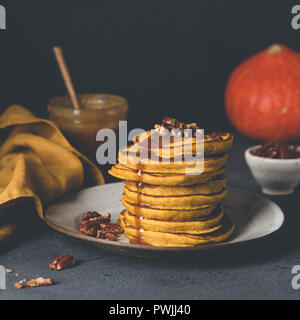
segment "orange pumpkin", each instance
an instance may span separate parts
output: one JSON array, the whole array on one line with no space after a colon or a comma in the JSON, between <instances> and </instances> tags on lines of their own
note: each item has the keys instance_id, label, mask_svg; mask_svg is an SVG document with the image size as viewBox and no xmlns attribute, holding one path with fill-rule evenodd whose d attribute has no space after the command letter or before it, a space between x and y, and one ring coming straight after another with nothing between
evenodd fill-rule
<instances>
[{"instance_id":1,"label":"orange pumpkin","mask_svg":"<svg viewBox=\"0 0 300 320\"><path fill-rule=\"evenodd\" d=\"M272 45L272 46L248 59L236 68L231 75L227 85L225 97L226 112L233 126L240 132L249 138L267 141L281 141L300 140L300 55L287 47L282 45Z\"/></svg>"}]
</instances>

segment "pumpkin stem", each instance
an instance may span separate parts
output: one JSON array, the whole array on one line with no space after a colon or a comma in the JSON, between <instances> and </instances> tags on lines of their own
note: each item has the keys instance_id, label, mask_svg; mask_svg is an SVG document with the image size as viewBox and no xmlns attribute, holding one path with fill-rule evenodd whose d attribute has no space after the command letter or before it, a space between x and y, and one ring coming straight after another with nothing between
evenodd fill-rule
<instances>
[{"instance_id":1,"label":"pumpkin stem","mask_svg":"<svg viewBox=\"0 0 300 320\"><path fill-rule=\"evenodd\" d=\"M270 46L268 50L268 54L271 55L276 55L281 53L282 51L282 46L278 44L273 44L275 45Z\"/></svg>"}]
</instances>

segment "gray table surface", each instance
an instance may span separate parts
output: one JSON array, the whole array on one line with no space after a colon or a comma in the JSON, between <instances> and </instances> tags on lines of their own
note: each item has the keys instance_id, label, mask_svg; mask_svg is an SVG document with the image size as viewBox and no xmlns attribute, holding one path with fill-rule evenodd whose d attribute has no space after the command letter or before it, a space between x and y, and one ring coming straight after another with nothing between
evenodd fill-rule
<instances>
[{"instance_id":1,"label":"gray table surface","mask_svg":"<svg viewBox=\"0 0 300 320\"><path fill-rule=\"evenodd\" d=\"M293 290L291 284L292 275L291 270L293 265L300 264L300 215L299 202L300 188L291 196L271 197L283 210L286 216L286 222L282 229L271 237L240 247L203 254L187 259L154 261L116 255L105 252L86 243L59 233L52 230L42 222L37 223L30 235L23 236L12 246L0 254L0 265L13 269L15 273L7 274L7 290L0 290L0 299L186 299L299 299L300 291ZM243 157L243 152L252 143L240 138L236 140L228 165L228 184L257 192L261 190L253 179ZM15 272L21 273L20 279L29 279L39 276L46 276L53 277L57 284L51 287L35 288L28 288L18 291L13 286L17 279ZM79 263L76 267L60 272L50 271L48 267L50 261L57 255L64 253L73 254Z\"/></svg>"}]
</instances>

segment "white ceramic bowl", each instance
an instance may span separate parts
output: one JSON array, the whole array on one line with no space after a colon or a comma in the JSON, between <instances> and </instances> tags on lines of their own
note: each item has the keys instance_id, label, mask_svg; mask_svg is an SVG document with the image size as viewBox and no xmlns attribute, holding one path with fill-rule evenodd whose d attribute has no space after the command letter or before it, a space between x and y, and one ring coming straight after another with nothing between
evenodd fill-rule
<instances>
[{"instance_id":1,"label":"white ceramic bowl","mask_svg":"<svg viewBox=\"0 0 300 320\"><path fill-rule=\"evenodd\" d=\"M293 193L295 187L299 184L300 180L300 159L273 159L255 156L250 151L261 146L255 146L250 148L245 151L245 156L247 164L248 164L253 175L257 181L262 187L263 193L271 195L285 195Z\"/></svg>"}]
</instances>

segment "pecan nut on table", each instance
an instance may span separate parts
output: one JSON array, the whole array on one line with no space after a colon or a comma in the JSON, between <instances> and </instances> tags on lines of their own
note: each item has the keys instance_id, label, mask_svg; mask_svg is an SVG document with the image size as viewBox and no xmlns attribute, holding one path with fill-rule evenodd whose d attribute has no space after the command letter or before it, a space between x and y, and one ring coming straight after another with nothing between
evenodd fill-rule
<instances>
[{"instance_id":1,"label":"pecan nut on table","mask_svg":"<svg viewBox=\"0 0 300 320\"><path fill-rule=\"evenodd\" d=\"M60 271L71 267L75 265L76 263L76 262L72 255L59 255L50 263L49 268L52 270Z\"/></svg>"}]
</instances>

